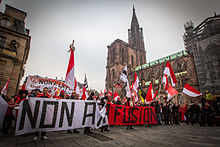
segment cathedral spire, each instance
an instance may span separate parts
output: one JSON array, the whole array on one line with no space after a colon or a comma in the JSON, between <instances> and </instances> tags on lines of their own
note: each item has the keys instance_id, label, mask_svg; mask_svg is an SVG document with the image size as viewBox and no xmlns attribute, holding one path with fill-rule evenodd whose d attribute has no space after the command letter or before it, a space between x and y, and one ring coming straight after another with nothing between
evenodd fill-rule
<instances>
[{"instance_id":1,"label":"cathedral spire","mask_svg":"<svg viewBox=\"0 0 220 147\"><path fill-rule=\"evenodd\" d=\"M131 25L131 28L134 28L135 27L139 29L139 24L136 16L134 4L133 7L133 13Z\"/></svg>"},{"instance_id":2,"label":"cathedral spire","mask_svg":"<svg viewBox=\"0 0 220 147\"><path fill-rule=\"evenodd\" d=\"M139 25L136 15L135 10L134 4L133 6L133 13L131 23L131 27L132 28L128 29L128 44L132 46L136 51L137 49L136 56L136 65L141 65L146 63L146 54L144 45L143 32L143 28L140 28Z\"/></svg>"},{"instance_id":3,"label":"cathedral spire","mask_svg":"<svg viewBox=\"0 0 220 147\"><path fill-rule=\"evenodd\" d=\"M135 8L133 4L133 15L135 12Z\"/></svg>"}]
</instances>

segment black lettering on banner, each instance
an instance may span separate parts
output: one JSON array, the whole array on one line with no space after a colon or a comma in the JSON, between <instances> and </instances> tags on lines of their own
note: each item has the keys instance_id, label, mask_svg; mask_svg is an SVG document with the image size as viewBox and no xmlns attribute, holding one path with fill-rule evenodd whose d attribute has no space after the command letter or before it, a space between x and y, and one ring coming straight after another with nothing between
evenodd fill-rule
<instances>
[{"instance_id":1,"label":"black lettering on banner","mask_svg":"<svg viewBox=\"0 0 220 147\"><path fill-rule=\"evenodd\" d=\"M131 123L136 123L137 122L137 118L134 114L133 112L136 110L139 110L139 108L135 108L135 106L132 110L131 108L131 114L135 119L136 120L132 120Z\"/></svg>"},{"instance_id":2,"label":"black lettering on banner","mask_svg":"<svg viewBox=\"0 0 220 147\"><path fill-rule=\"evenodd\" d=\"M151 107L150 110L150 114L151 122L153 121L152 117L153 118L155 119L153 120L158 120L156 119L156 115L153 111Z\"/></svg>"},{"instance_id":3,"label":"black lettering on banner","mask_svg":"<svg viewBox=\"0 0 220 147\"><path fill-rule=\"evenodd\" d=\"M126 107L124 107L124 112L123 110L124 114L123 119L123 123L129 123L130 121L130 116L129 114L128 121L126 121L126 115L127 117L126 112ZM131 111L127 112L130 113L130 112Z\"/></svg>"},{"instance_id":4,"label":"black lettering on banner","mask_svg":"<svg viewBox=\"0 0 220 147\"><path fill-rule=\"evenodd\" d=\"M41 79L39 79L39 84L44 84L44 81Z\"/></svg>"},{"instance_id":5,"label":"black lettering on banner","mask_svg":"<svg viewBox=\"0 0 220 147\"><path fill-rule=\"evenodd\" d=\"M104 118L102 117L101 116L97 123L97 127L99 127L101 123L102 119L104 124L105 122L106 124L106 115L108 118L108 114L107 110L109 110L109 105L107 104L105 108L106 110L105 117ZM98 105L103 106L102 104L98 103ZM101 110L100 109L100 111L101 111Z\"/></svg>"},{"instance_id":6,"label":"black lettering on banner","mask_svg":"<svg viewBox=\"0 0 220 147\"><path fill-rule=\"evenodd\" d=\"M71 105L71 115L69 110L67 104L67 103L68 102L62 102L61 112L59 124L59 127L62 127L63 126L64 112L65 110L66 114L66 117L68 121L68 126L72 126L72 122L74 114L75 102L72 102Z\"/></svg>"},{"instance_id":7,"label":"black lettering on banner","mask_svg":"<svg viewBox=\"0 0 220 147\"><path fill-rule=\"evenodd\" d=\"M149 108L145 108L144 111L144 123L148 123L149 121ZM147 109L147 114L146 112ZM146 119L147 116L147 121Z\"/></svg>"},{"instance_id":8,"label":"black lettering on banner","mask_svg":"<svg viewBox=\"0 0 220 147\"><path fill-rule=\"evenodd\" d=\"M58 108L58 102L56 101L43 101L43 106L41 116L40 124L39 128L54 128L56 123L57 114ZM44 123L45 121L46 112L48 104L49 105L54 105L54 111L53 115L52 124L45 125Z\"/></svg>"},{"instance_id":9,"label":"black lettering on banner","mask_svg":"<svg viewBox=\"0 0 220 147\"><path fill-rule=\"evenodd\" d=\"M142 117L142 110L144 109L140 108L141 110L140 109L140 114L139 123L141 123Z\"/></svg>"},{"instance_id":10,"label":"black lettering on banner","mask_svg":"<svg viewBox=\"0 0 220 147\"><path fill-rule=\"evenodd\" d=\"M85 106L83 120L82 125L85 125L86 118L88 117L92 117L92 123L94 126L95 120L96 107L96 103L94 102L85 102ZM88 114L87 115L88 106L91 105L92 105L93 112Z\"/></svg>"},{"instance_id":11,"label":"black lettering on banner","mask_svg":"<svg viewBox=\"0 0 220 147\"><path fill-rule=\"evenodd\" d=\"M30 107L29 102L28 100L24 100L23 103L22 112L19 125L19 130L22 130L24 126L25 119L26 113L28 117L31 124L31 128L34 129L36 127L36 123L39 111L40 101L38 100L36 101L34 111L34 115L32 115L32 112Z\"/></svg>"},{"instance_id":12,"label":"black lettering on banner","mask_svg":"<svg viewBox=\"0 0 220 147\"><path fill-rule=\"evenodd\" d=\"M114 119L114 124L116 121L117 114L118 116L120 113L119 114L117 110L119 109L123 109L122 108L121 106L115 106L115 110Z\"/></svg>"}]
</instances>

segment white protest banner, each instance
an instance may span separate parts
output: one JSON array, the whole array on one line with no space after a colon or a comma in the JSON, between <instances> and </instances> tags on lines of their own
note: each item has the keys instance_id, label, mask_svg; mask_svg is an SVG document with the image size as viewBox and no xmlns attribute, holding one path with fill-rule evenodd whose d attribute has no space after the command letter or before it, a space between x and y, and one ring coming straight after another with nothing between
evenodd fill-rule
<instances>
[{"instance_id":1,"label":"white protest banner","mask_svg":"<svg viewBox=\"0 0 220 147\"><path fill-rule=\"evenodd\" d=\"M40 132L57 131L73 129L87 127L98 128L108 124L107 113L104 118L102 117L97 103L93 101L73 100L67 99L63 99L59 100L50 98L32 98L25 100L20 104L19 109L16 126L16 130L15 135L19 135L27 133L36 132Z\"/></svg>"},{"instance_id":2,"label":"white protest banner","mask_svg":"<svg viewBox=\"0 0 220 147\"><path fill-rule=\"evenodd\" d=\"M29 75L27 79L25 87L26 87L26 91L27 89L30 93L30 91L36 89L40 89L42 91L44 87L47 87L49 89L49 93L54 95L55 91L65 90L69 95L74 90L72 89L71 89L64 83L60 81L53 79L45 78L41 78L33 76L31 76Z\"/></svg>"},{"instance_id":3,"label":"white protest banner","mask_svg":"<svg viewBox=\"0 0 220 147\"><path fill-rule=\"evenodd\" d=\"M5 115L6 112L8 107L8 103L0 96L0 124L2 124L4 119Z\"/></svg>"}]
</instances>

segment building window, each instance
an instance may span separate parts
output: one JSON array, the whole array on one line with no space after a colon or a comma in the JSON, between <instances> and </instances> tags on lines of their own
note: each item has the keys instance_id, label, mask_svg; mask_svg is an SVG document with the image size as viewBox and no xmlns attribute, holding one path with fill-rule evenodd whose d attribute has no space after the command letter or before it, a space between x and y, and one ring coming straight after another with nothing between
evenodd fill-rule
<instances>
[{"instance_id":1,"label":"building window","mask_svg":"<svg viewBox=\"0 0 220 147\"><path fill-rule=\"evenodd\" d=\"M5 42L6 38L2 36L0 36L0 46L3 47L4 47Z\"/></svg>"},{"instance_id":2,"label":"building window","mask_svg":"<svg viewBox=\"0 0 220 147\"><path fill-rule=\"evenodd\" d=\"M10 27L11 25L11 23L9 19L8 18L4 18L0 20L0 22L1 26L6 27Z\"/></svg>"},{"instance_id":3,"label":"building window","mask_svg":"<svg viewBox=\"0 0 220 147\"><path fill-rule=\"evenodd\" d=\"M141 54L140 59L140 65L144 64L143 63L143 59Z\"/></svg>"},{"instance_id":4,"label":"building window","mask_svg":"<svg viewBox=\"0 0 220 147\"><path fill-rule=\"evenodd\" d=\"M116 70L112 69L112 82L111 80L112 84L114 83L115 75L115 71Z\"/></svg>"},{"instance_id":5,"label":"building window","mask_svg":"<svg viewBox=\"0 0 220 147\"><path fill-rule=\"evenodd\" d=\"M134 58L132 54L131 56L131 64L133 67L134 63Z\"/></svg>"}]
</instances>

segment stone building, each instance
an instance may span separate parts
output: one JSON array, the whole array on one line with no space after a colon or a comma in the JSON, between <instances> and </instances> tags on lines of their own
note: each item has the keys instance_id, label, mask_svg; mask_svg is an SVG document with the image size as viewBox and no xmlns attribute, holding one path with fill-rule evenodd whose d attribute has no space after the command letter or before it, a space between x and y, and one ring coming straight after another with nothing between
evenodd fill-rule
<instances>
[{"instance_id":1,"label":"stone building","mask_svg":"<svg viewBox=\"0 0 220 147\"><path fill-rule=\"evenodd\" d=\"M197 89L199 88L198 85L197 78L195 70L195 67L192 55L188 53L185 51L181 51L174 54L159 59L142 65L135 68L135 70L129 73L129 81L132 81L134 76L134 72L136 72L141 82L141 84L142 90L146 92L151 82L152 83L154 92L157 90L158 92L158 96L157 94L156 99L160 101L164 101L164 99L167 95L165 89L164 91L164 86L162 82L163 72L164 69L166 65L167 61L169 61L174 72L178 83L177 83L174 88L180 93L178 95L174 96L171 100L174 102L182 104L189 103L192 101L191 98L186 95L182 93L183 88L186 82L192 86Z\"/></svg>"},{"instance_id":2,"label":"stone building","mask_svg":"<svg viewBox=\"0 0 220 147\"><path fill-rule=\"evenodd\" d=\"M9 96L13 96L18 89L18 88L20 81L24 74L24 65L25 65L28 58L28 56L30 48L30 42L31 38L29 35L29 30L25 28L25 19L27 15L28 14L24 12L8 5L7 4L4 13L0 13L0 88L1 90L6 83L9 78L10 78L7 94Z\"/></svg>"},{"instance_id":3,"label":"stone building","mask_svg":"<svg viewBox=\"0 0 220 147\"><path fill-rule=\"evenodd\" d=\"M184 25L185 29L184 38L185 48L191 53L192 53L195 63L196 70L197 74L200 91L204 93L206 89L207 90L211 92L213 94L219 95L220 93L220 15L213 14L215 15L213 17L209 17L206 19L196 27L194 29L194 26L192 22L188 22Z\"/></svg>"},{"instance_id":4,"label":"stone building","mask_svg":"<svg viewBox=\"0 0 220 147\"><path fill-rule=\"evenodd\" d=\"M133 7L133 14L131 23L131 27L128 31L128 43L119 39L116 39L111 45L107 46L108 50L107 64L106 69L106 89L110 89L113 91L114 86L117 81L119 81L119 78L126 64L128 69L128 73L132 71L136 67L146 63L146 53L144 45L143 33L143 29L139 27L139 24L135 13L135 9Z\"/></svg>"}]
</instances>

